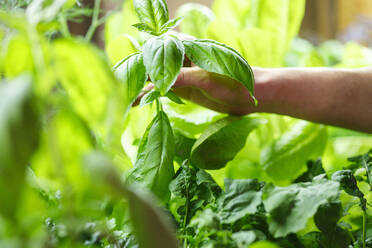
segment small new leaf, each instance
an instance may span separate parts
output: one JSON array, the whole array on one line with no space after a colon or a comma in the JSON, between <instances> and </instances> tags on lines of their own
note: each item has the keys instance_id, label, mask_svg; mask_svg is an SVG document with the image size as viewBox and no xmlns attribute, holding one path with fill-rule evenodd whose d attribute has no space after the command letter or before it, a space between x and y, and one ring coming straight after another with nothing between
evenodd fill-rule
<instances>
[{"instance_id":1,"label":"small new leaf","mask_svg":"<svg viewBox=\"0 0 372 248\"><path fill-rule=\"evenodd\" d=\"M134 0L133 3L138 16L141 22L149 26L154 32L159 33L163 25L168 22L169 18L167 5L165 0Z\"/></svg>"},{"instance_id":2,"label":"small new leaf","mask_svg":"<svg viewBox=\"0 0 372 248\"><path fill-rule=\"evenodd\" d=\"M136 28L141 32L145 32L155 36L159 34L157 32L153 30L153 28L144 23L138 23L136 24L131 25Z\"/></svg>"},{"instance_id":3,"label":"small new leaf","mask_svg":"<svg viewBox=\"0 0 372 248\"><path fill-rule=\"evenodd\" d=\"M179 18L169 20L168 22L164 24L161 28L161 33L165 33L170 30L176 27L182 22L183 18L184 17L177 17Z\"/></svg>"},{"instance_id":4,"label":"small new leaf","mask_svg":"<svg viewBox=\"0 0 372 248\"><path fill-rule=\"evenodd\" d=\"M161 96L159 91L153 90L149 92L143 96L140 102L140 107L146 106L147 105L151 103L157 99Z\"/></svg>"},{"instance_id":5,"label":"small new leaf","mask_svg":"<svg viewBox=\"0 0 372 248\"><path fill-rule=\"evenodd\" d=\"M179 96L176 95L173 91L169 91L166 95L167 98L172 101L178 104L184 104L184 103Z\"/></svg>"}]
</instances>

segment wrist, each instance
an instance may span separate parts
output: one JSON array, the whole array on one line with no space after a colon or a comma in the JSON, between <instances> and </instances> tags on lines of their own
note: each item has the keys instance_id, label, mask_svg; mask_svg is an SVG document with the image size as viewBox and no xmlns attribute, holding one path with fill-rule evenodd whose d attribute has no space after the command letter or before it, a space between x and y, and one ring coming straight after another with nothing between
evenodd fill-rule
<instances>
[{"instance_id":1,"label":"wrist","mask_svg":"<svg viewBox=\"0 0 372 248\"><path fill-rule=\"evenodd\" d=\"M278 82L278 76L276 70L274 69L254 68L255 84L255 96L259 104L254 108L254 112L271 113L276 113L275 109L278 104L280 93L280 88Z\"/></svg>"}]
</instances>

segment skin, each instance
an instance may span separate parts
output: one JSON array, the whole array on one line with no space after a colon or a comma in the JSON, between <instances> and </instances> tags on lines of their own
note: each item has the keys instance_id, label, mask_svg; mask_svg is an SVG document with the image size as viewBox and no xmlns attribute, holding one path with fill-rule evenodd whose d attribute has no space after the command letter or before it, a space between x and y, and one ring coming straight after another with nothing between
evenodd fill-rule
<instances>
[{"instance_id":1,"label":"skin","mask_svg":"<svg viewBox=\"0 0 372 248\"><path fill-rule=\"evenodd\" d=\"M253 68L255 79L255 96L258 101L258 106L255 105L247 89L241 84L224 76L208 72L197 67L183 68L173 88L175 93L181 97L218 112L236 115L244 115L252 113L272 113L289 116L319 123L342 127L365 132L372 133L372 68L356 69L304 68L289 68L273 69ZM150 90L154 86L150 84L145 91Z\"/></svg>"},{"instance_id":2,"label":"skin","mask_svg":"<svg viewBox=\"0 0 372 248\"><path fill-rule=\"evenodd\" d=\"M290 116L310 121L372 133L372 68L358 69L302 68L292 68L270 69L254 68L255 82L255 96L259 103L256 107L247 89L243 85L223 76L207 72L197 67L183 68L174 87L174 92L183 98L219 112L240 115L244 115L252 113L272 113Z\"/></svg>"}]
</instances>

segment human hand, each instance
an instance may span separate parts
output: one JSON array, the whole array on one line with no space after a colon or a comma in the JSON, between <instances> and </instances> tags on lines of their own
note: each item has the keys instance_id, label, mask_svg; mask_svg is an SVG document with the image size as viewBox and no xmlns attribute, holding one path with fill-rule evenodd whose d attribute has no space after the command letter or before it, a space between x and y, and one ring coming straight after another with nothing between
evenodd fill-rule
<instances>
[{"instance_id":1,"label":"human hand","mask_svg":"<svg viewBox=\"0 0 372 248\"><path fill-rule=\"evenodd\" d=\"M218 112L236 115L243 115L259 111L261 109L260 101L258 106L255 106L254 102L247 88L242 84L234 80L222 75L205 71L197 67L183 67L176 82L173 87L173 91L182 98ZM254 73L256 77L256 87L258 85L261 77L257 78L257 76L262 75L262 69L254 68ZM144 92L150 91L154 86L150 84L146 87ZM145 94L143 93L140 98Z\"/></svg>"}]
</instances>

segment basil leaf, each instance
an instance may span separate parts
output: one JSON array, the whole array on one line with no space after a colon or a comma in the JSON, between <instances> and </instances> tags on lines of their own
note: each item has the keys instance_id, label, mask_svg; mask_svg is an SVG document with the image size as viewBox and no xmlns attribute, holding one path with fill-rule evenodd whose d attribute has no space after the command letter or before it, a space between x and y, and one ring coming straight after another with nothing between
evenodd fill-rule
<instances>
[{"instance_id":1,"label":"basil leaf","mask_svg":"<svg viewBox=\"0 0 372 248\"><path fill-rule=\"evenodd\" d=\"M348 194L359 198L363 198L364 196L363 192L359 189L357 181L352 171L350 170L342 170L340 171L336 171L332 176L332 180L340 183L342 189Z\"/></svg>"},{"instance_id":2,"label":"basil leaf","mask_svg":"<svg viewBox=\"0 0 372 248\"><path fill-rule=\"evenodd\" d=\"M161 33L164 33L176 27L182 22L183 18L184 17L177 17L179 18L169 20L168 22L164 24L161 28Z\"/></svg>"},{"instance_id":3,"label":"basil leaf","mask_svg":"<svg viewBox=\"0 0 372 248\"><path fill-rule=\"evenodd\" d=\"M0 170L0 213L8 217L13 217L17 208L19 202L24 181L27 164L38 146L39 142L40 125L39 114L35 106L35 100L32 94L32 86L30 78L26 77L20 77L9 83L4 83L0 82Z\"/></svg>"},{"instance_id":4,"label":"basil leaf","mask_svg":"<svg viewBox=\"0 0 372 248\"><path fill-rule=\"evenodd\" d=\"M263 197L263 201L265 208L269 215L268 223L271 234L276 238L284 237L291 233L295 233L305 228L309 219L312 218L322 204L336 201L340 195L339 183L322 179L311 183L294 184L287 187L277 187L270 185L264 189Z\"/></svg>"},{"instance_id":5,"label":"basil leaf","mask_svg":"<svg viewBox=\"0 0 372 248\"><path fill-rule=\"evenodd\" d=\"M341 218L343 214L343 210L342 205L340 201L334 201L336 202L332 202L321 205L318 209L316 215L315 213L314 220L316 225L319 229L320 230L325 233L332 231L335 227L337 223Z\"/></svg>"},{"instance_id":6,"label":"basil leaf","mask_svg":"<svg viewBox=\"0 0 372 248\"><path fill-rule=\"evenodd\" d=\"M136 162L134 168L129 172L128 181L130 183L142 183L156 195L160 199L165 203L168 199L170 194L168 186L174 175L173 159L174 155L174 147L175 145L173 133L167 115L161 111L154 119L146 131L141 141L138 151Z\"/></svg>"},{"instance_id":7,"label":"basil leaf","mask_svg":"<svg viewBox=\"0 0 372 248\"><path fill-rule=\"evenodd\" d=\"M189 59L198 66L205 70L227 76L235 80L240 82L248 89L253 97L254 91L254 77L253 72L247 61L237 52L234 49L223 44L212 40L202 39L204 40L183 41L185 48L186 54Z\"/></svg>"},{"instance_id":8,"label":"basil leaf","mask_svg":"<svg viewBox=\"0 0 372 248\"><path fill-rule=\"evenodd\" d=\"M157 33L160 32L161 28L164 24L168 22L169 19L167 5L165 1L166 0L134 0L133 3L138 16L142 23L144 23L148 25L153 31Z\"/></svg>"},{"instance_id":9,"label":"basil leaf","mask_svg":"<svg viewBox=\"0 0 372 248\"><path fill-rule=\"evenodd\" d=\"M260 124L261 120L244 117L245 118L238 117L226 117L226 118L219 120L208 127L195 143L192 149L190 163L201 168L206 169L214 170L222 168L235 157L238 152L244 147L248 134Z\"/></svg>"},{"instance_id":10,"label":"basil leaf","mask_svg":"<svg viewBox=\"0 0 372 248\"><path fill-rule=\"evenodd\" d=\"M279 139L275 141L261 152L261 163L265 171L275 183L285 185L293 181L304 172L306 171L306 161L312 158L316 158L321 155L325 147L327 140L327 132L325 126L311 123L304 121L300 121L295 124L291 130L283 134Z\"/></svg>"},{"instance_id":11,"label":"basil leaf","mask_svg":"<svg viewBox=\"0 0 372 248\"><path fill-rule=\"evenodd\" d=\"M140 102L140 107L146 106L147 105L151 103L160 97L160 92L155 90L153 90L149 92L143 96Z\"/></svg>"},{"instance_id":12,"label":"basil leaf","mask_svg":"<svg viewBox=\"0 0 372 248\"><path fill-rule=\"evenodd\" d=\"M184 104L184 103L181 99L181 98L176 95L173 91L168 91L168 93L166 95L167 98L175 103L180 104Z\"/></svg>"},{"instance_id":13,"label":"basil leaf","mask_svg":"<svg viewBox=\"0 0 372 248\"><path fill-rule=\"evenodd\" d=\"M146 68L143 63L143 59L142 54L137 53L129 56L117 64L114 68L115 76L124 84L125 90L125 97L126 95L125 104L127 110L132 104L138 96L143 88L147 80Z\"/></svg>"},{"instance_id":14,"label":"basil leaf","mask_svg":"<svg viewBox=\"0 0 372 248\"><path fill-rule=\"evenodd\" d=\"M183 135L180 131L176 130L174 131L175 143L175 161L180 164L187 159L189 159L191 152L192 147L194 144L196 140L194 139L189 138Z\"/></svg>"},{"instance_id":15,"label":"basil leaf","mask_svg":"<svg viewBox=\"0 0 372 248\"><path fill-rule=\"evenodd\" d=\"M144 23L139 23L131 25L139 30L139 31L148 33L152 35L158 35L158 33L154 31L151 27Z\"/></svg>"},{"instance_id":16,"label":"basil leaf","mask_svg":"<svg viewBox=\"0 0 372 248\"><path fill-rule=\"evenodd\" d=\"M143 47L143 51L144 63L152 81L155 85L156 89L160 91L161 95L164 96L174 84L178 76L183 65L184 55L184 47L182 43L178 38L171 36L164 36L160 37L154 37L148 40Z\"/></svg>"}]
</instances>

